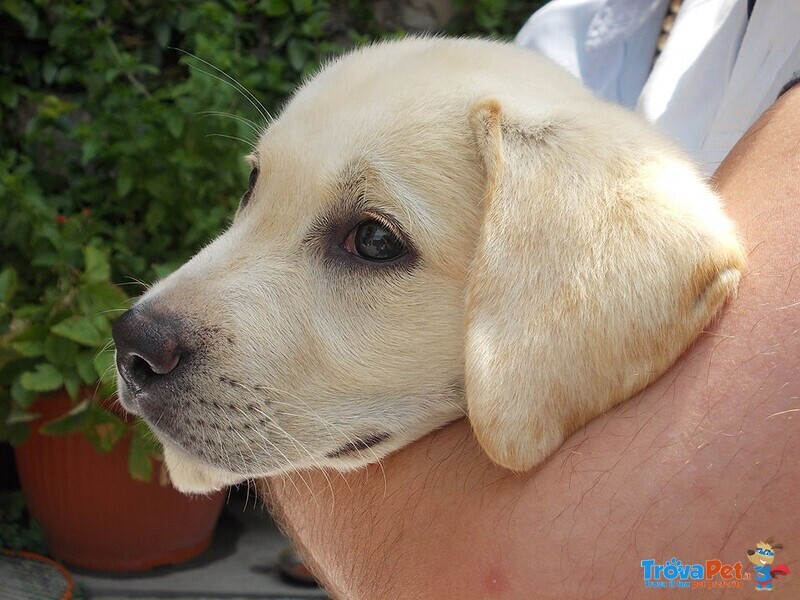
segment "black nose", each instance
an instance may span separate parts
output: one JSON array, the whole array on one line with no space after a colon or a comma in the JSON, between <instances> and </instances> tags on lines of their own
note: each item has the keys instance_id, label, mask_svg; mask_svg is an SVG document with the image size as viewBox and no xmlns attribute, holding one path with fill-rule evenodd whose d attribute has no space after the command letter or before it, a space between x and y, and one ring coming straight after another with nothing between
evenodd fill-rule
<instances>
[{"instance_id":1,"label":"black nose","mask_svg":"<svg viewBox=\"0 0 800 600\"><path fill-rule=\"evenodd\" d=\"M114 324L112 330L117 352L117 368L122 378L134 392L145 391L155 383L168 377L176 368L185 352L178 321L174 317L160 313L145 306L132 308L119 317Z\"/></svg>"}]
</instances>

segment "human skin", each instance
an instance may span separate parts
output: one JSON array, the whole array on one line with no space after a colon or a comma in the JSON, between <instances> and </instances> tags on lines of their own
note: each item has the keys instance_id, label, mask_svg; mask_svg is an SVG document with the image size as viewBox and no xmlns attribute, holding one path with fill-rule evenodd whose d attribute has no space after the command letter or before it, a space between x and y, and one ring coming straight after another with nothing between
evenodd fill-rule
<instances>
[{"instance_id":1,"label":"human skin","mask_svg":"<svg viewBox=\"0 0 800 600\"><path fill-rule=\"evenodd\" d=\"M800 89L798 85L774 104L734 148L715 174L715 181L749 251L749 264L737 297L673 367L646 390L574 433L545 464L533 472L516 474L494 466L478 446L466 420L454 422L370 467L351 473L304 471L262 481L262 494L332 596L343 599L546 598L640 598L645 592L640 561L653 558L660 565L675 556L684 563L703 563L710 558L741 565L745 573L754 574L745 551L770 535L785 548L776 552L775 564L787 564L793 573L775 582L777 597L797 597L800 592L800 426ZM747 598L756 594L752 578L737 590L669 590L670 598L691 597L717 598L725 593Z\"/></svg>"}]
</instances>

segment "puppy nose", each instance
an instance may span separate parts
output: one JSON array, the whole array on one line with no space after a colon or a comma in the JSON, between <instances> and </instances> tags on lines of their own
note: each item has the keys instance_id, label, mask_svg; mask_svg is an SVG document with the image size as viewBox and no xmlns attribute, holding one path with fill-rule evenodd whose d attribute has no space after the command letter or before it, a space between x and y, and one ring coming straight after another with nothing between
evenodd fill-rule
<instances>
[{"instance_id":1,"label":"puppy nose","mask_svg":"<svg viewBox=\"0 0 800 600\"><path fill-rule=\"evenodd\" d=\"M135 391L144 391L158 381L167 378L175 369L185 351L176 318L146 308L133 307L118 318L112 328L112 332L117 351L117 368L123 380Z\"/></svg>"}]
</instances>

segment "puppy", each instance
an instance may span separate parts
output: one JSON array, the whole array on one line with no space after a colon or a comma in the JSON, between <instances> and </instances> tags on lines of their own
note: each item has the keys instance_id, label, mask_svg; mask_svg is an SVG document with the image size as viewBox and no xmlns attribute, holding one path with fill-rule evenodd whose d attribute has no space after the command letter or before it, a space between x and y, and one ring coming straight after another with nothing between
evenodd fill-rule
<instances>
[{"instance_id":1,"label":"puppy","mask_svg":"<svg viewBox=\"0 0 800 600\"><path fill-rule=\"evenodd\" d=\"M501 43L464 39L408 39L360 49L333 62L299 89L279 117L268 125L252 155L249 185L230 228L173 274L153 286L114 326L121 402L129 411L141 415L161 438L174 486L186 492L204 493L242 480L309 467L352 469L372 462L466 413L482 446L495 463L521 472L540 464L575 429L648 385L671 365L736 290L745 260L733 226L693 166L656 132L632 114L598 100L570 75L529 51Z\"/></svg>"}]
</instances>

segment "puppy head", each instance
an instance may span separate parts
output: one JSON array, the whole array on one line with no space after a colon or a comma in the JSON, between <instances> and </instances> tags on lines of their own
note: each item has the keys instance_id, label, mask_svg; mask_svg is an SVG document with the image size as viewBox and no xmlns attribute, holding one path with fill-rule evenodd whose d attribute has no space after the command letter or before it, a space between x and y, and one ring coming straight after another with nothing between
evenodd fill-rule
<instances>
[{"instance_id":1,"label":"puppy head","mask_svg":"<svg viewBox=\"0 0 800 600\"><path fill-rule=\"evenodd\" d=\"M571 429L640 388L662 371L700 330L734 286L740 258L733 230L693 171L631 117L597 101L557 67L519 48L474 40L413 39L364 49L337 61L304 86L263 134L251 161L250 185L230 228L183 267L156 285L115 325L121 402L145 418L162 438L174 484L185 491L205 491L243 479L314 466L348 469L373 461L468 411L481 444L498 464L523 470L542 460Z\"/></svg>"}]
</instances>

